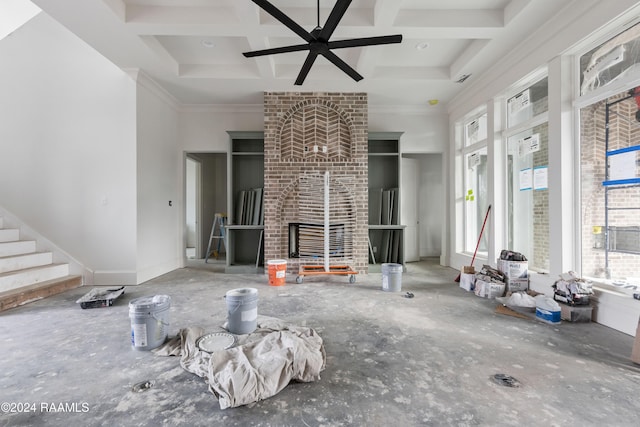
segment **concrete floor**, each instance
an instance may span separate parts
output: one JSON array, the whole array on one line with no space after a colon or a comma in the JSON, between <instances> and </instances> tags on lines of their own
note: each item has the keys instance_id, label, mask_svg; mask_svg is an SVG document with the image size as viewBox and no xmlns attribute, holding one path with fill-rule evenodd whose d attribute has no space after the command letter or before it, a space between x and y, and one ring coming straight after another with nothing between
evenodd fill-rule
<instances>
[{"instance_id":1,"label":"concrete floor","mask_svg":"<svg viewBox=\"0 0 640 427\"><path fill-rule=\"evenodd\" d=\"M565 323L554 325L494 313L496 303L462 291L453 280L458 272L429 261L409 265L402 279L402 293L382 292L380 273L361 277L351 286L345 277L314 277L298 285L292 275L285 287L270 287L263 275L224 275L222 265L192 261L189 268L177 270L142 285L129 287L113 307L82 310L74 301L90 289L80 288L0 314L0 402L9 402L18 413L0 413L0 425L60 426L81 425L132 426L136 425L315 426L413 426L417 425L494 426L637 426L640 409L640 367L629 361L634 338L597 324ZM256 287L259 291L258 313L316 329L324 339L328 364L319 382L290 384L279 395L251 405L221 410L203 380L181 369L178 358L131 350L128 300L146 295L163 294L171 295L171 335L189 325L215 329L226 320L225 291L241 287ZM513 376L521 382L519 389L496 385L490 378L497 372ZM132 385L148 380L155 382L146 392L132 393ZM415 294L413 300L402 297L407 290Z\"/></svg>"}]
</instances>

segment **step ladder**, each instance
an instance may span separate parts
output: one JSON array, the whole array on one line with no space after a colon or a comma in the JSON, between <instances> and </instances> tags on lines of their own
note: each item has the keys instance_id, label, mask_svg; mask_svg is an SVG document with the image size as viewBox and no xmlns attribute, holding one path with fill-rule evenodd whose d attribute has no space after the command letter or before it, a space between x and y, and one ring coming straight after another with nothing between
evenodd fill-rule
<instances>
[{"instance_id":1,"label":"step ladder","mask_svg":"<svg viewBox=\"0 0 640 427\"><path fill-rule=\"evenodd\" d=\"M220 252L221 246L224 246L226 252L225 236L225 232L224 228L226 220L226 215L221 213L216 213L214 216L213 224L212 224L210 236L205 259L205 263L208 263L208 260L212 252L212 245L214 240L217 240L217 244L216 249L213 250L213 255L218 259Z\"/></svg>"}]
</instances>

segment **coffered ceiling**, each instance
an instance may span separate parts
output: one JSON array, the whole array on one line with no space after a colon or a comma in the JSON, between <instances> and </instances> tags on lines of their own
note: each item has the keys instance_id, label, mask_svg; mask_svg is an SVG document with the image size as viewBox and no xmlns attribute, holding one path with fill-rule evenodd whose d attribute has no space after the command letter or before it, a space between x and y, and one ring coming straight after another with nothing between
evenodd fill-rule
<instances>
[{"instance_id":1,"label":"coffered ceiling","mask_svg":"<svg viewBox=\"0 0 640 427\"><path fill-rule=\"evenodd\" d=\"M370 105L426 108L430 99L440 100L439 108L509 52L561 9L567 6L572 0L353 0L330 40L398 34L403 34L403 43L334 50L336 54L365 78L357 83L322 57L318 58L302 86L294 86L294 82L306 57L305 51L245 59L243 52L304 43L301 38L249 0L32 0L35 4L121 68L141 70L162 86L181 104L261 104L263 91L368 91ZM270 0L272 4L310 32L317 24L316 0ZM325 22L336 0L320 0L320 25ZM471 75L465 83L457 83L467 75Z\"/></svg>"}]
</instances>

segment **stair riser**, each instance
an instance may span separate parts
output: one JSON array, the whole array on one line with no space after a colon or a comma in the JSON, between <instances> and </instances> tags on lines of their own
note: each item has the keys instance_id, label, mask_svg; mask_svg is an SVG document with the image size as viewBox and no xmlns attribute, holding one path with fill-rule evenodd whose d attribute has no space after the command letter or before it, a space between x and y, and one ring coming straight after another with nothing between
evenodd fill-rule
<instances>
[{"instance_id":1,"label":"stair riser","mask_svg":"<svg viewBox=\"0 0 640 427\"><path fill-rule=\"evenodd\" d=\"M0 242L10 242L19 240L19 230L17 229L0 229Z\"/></svg>"},{"instance_id":2,"label":"stair riser","mask_svg":"<svg viewBox=\"0 0 640 427\"><path fill-rule=\"evenodd\" d=\"M14 274L8 274L5 276L0 277L0 292L8 291L29 285L53 279L65 277L69 274L69 268L68 264L62 264L60 265L53 265L46 267L23 271L19 271Z\"/></svg>"},{"instance_id":3,"label":"stair riser","mask_svg":"<svg viewBox=\"0 0 640 427\"><path fill-rule=\"evenodd\" d=\"M0 242L0 257L32 253L36 251L36 241L19 241L15 242Z\"/></svg>"},{"instance_id":4,"label":"stair riser","mask_svg":"<svg viewBox=\"0 0 640 427\"><path fill-rule=\"evenodd\" d=\"M51 252L46 252L44 253L36 253L24 255L12 256L13 257L0 258L0 273L25 269L34 267L47 265L52 263L53 257Z\"/></svg>"}]
</instances>

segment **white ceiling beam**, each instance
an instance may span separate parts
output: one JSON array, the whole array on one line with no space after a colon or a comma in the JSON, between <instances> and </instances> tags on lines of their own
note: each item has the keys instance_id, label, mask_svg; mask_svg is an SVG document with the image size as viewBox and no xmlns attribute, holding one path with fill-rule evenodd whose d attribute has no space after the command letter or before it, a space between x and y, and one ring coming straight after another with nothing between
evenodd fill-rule
<instances>
[{"instance_id":1,"label":"white ceiling beam","mask_svg":"<svg viewBox=\"0 0 640 427\"><path fill-rule=\"evenodd\" d=\"M372 77L378 79L400 79L404 80L408 79L417 80L444 80L449 81L449 70L445 67L404 67L382 66L376 68Z\"/></svg>"},{"instance_id":2,"label":"white ceiling beam","mask_svg":"<svg viewBox=\"0 0 640 427\"><path fill-rule=\"evenodd\" d=\"M163 65L166 69L171 71L171 73L175 75L179 75L179 64L175 58L170 54L158 40L158 39L152 36L141 36L140 39L147 47L147 48L153 52L156 57Z\"/></svg>"},{"instance_id":3,"label":"white ceiling beam","mask_svg":"<svg viewBox=\"0 0 640 427\"><path fill-rule=\"evenodd\" d=\"M374 18L374 22L376 26L392 26L395 21L401 7L401 2L397 0L377 0L375 5L373 14Z\"/></svg>"},{"instance_id":4,"label":"white ceiling beam","mask_svg":"<svg viewBox=\"0 0 640 427\"><path fill-rule=\"evenodd\" d=\"M242 22L236 14L234 8L220 7L172 7L162 6L158 7L154 6L128 6L126 9L126 23L133 23L163 25L167 24L174 25L202 25L227 24L232 23L241 24Z\"/></svg>"},{"instance_id":5,"label":"white ceiling beam","mask_svg":"<svg viewBox=\"0 0 640 427\"><path fill-rule=\"evenodd\" d=\"M252 2L246 1L233 1L233 9L238 20L244 23L248 29L246 32L246 38L251 51L260 50L270 48L268 38L259 34L258 27L260 18L259 14L260 8ZM246 64L255 64L257 68L259 77L267 79L272 79L275 74L275 64L273 56L262 56L264 57L245 58Z\"/></svg>"},{"instance_id":6,"label":"white ceiling beam","mask_svg":"<svg viewBox=\"0 0 640 427\"><path fill-rule=\"evenodd\" d=\"M349 7L339 23L339 27L344 25L349 26L374 26L374 13L372 8L359 8ZM318 23L317 10L315 7L311 8L292 7L280 10L301 26L309 31L313 30ZM283 25L272 16L260 9L260 24L265 25ZM324 25L331 11L329 8L320 8L320 26Z\"/></svg>"},{"instance_id":7,"label":"white ceiling beam","mask_svg":"<svg viewBox=\"0 0 640 427\"><path fill-rule=\"evenodd\" d=\"M269 55L267 56L249 58L245 58L246 63L255 63L258 69L258 71L261 77L270 79L275 76L275 64L274 55ZM261 50L270 48L267 38L256 35L246 37L251 51L257 50Z\"/></svg>"},{"instance_id":8,"label":"white ceiling beam","mask_svg":"<svg viewBox=\"0 0 640 427\"><path fill-rule=\"evenodd\" d=\"M241 65L204 64L180 64L179 69L179 76L183 78L203 78L226 79L262 79L255 67L249 67Z\"/></svg>"},{"instance_id":9,"label":"white ceiling beam","mask_svg":"<svg viewBox=\"0 0 640 427\"><path fill-rule=\"evenodd\" d=\"M124 22L126 18L126 3L122 0L102 0L114 13L118 17L121 22Z\"/></svg>"},{"instance_id":10,"label":"white ceiling beam","mask_svg":"<svg viewBox=\"0 0 640 427\"><path fill-rule=\"evenodd\" d=\"M398 14L395 24L396 27L428 27L439 28L504 28L504 12L500 10L436 10L413 9L415 10L401 10Z\"/></svg>"},{"instance_id":11,"label":"white ceiling beam","mask_svg":"<svg viewBox=\"0 0 640 427\"><path fill-rule=\"evenodd\" d=\"M456 59L451 65L450 70L450 80L458 80L463 74L471 74L474 70L470 70L470 63L479 56L483 49L489 44L490 40L484 39L472 41L469 45Z\"/></svg>"},{"instance_id":12,"label":"white ceiling beam","mask_svg":"<svg viewBox=\"0 0 640 427\"><path fill-rule=\"evenodd\" d=\"M266 37L279 37L296 39L298 37L285 27L281 25L253 27L227 23L214 25L208 24L195 25L181 24L153 24L127 23L127 28L132 34L143 35L193 36L226 37L245 37L251 34ZM490 39L499 35L503 28L465 28L460 26L444 28L408 27L383 27L369 28L343 27L339 26L330 40L338 40L350 38L379 36L379 35L402 34L404 39ZM302 39L298 39L303 43Z\"/></svg>"},{"instance_id":13,"label":"white ceiling beam","mask_svg":"<svg viewBox=\"0 0 640 427\"><path fill-rule=\"evenodd\" d=\"M505 25L507 25L525 10L527 6L532 3L532 0L511 0L509 4L505 7L504 12L504 19Z\"/></svg>"},{"instance_id":14,"label":"white ceiling beam","mask_svg":"<svg viewBox=\"0 0 640 427\"><path fill-rule=\"evenodd\" d=\"M377 0L373 12L375 25L389 28L389 33L383 32L378 33L375 35L390 35L392 25L396 18L401 6L401 2L394 0ZM376 65L381 63L382 48L373 46L370 48L365 48L361 49L356 68L357 71L366 78L373 75Z\"/></svg>"}]
</instances>

